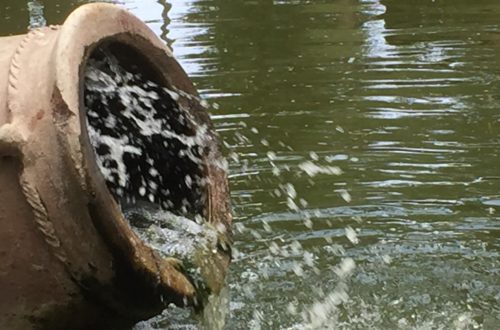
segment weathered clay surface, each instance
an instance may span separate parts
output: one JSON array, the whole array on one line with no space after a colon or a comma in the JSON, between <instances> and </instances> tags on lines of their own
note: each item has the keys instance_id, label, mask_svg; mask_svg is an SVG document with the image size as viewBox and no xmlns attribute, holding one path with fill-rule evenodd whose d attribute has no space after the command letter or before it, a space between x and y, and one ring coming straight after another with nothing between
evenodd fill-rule
<instances>
[{"instance_id":1,"label":"weathered clay surface","mask_svg":"<svg viewBox=\"0 0 500 330\"><path fill-rule=\"evenodd\" d=\"M131 231L98 170L86 131L82 98L82 70L90 53L100 44L111 40L134 48L155 68L167 84L189 95L197 95L192 83L164 45L143 23L123 9L109 4L92 4L81 7L68 17L64 25L33 30L26 35L0 38L0 321L0 329L21 329L42 328L53 329L124 328L158 313L169 303L192 304L197 298L195 287L175 265L160 257ZM229 233L231 222L226 173L217 165L220 155L216 137L210 128L208 137L212 140L204 158L208 182L203 215L213 222L222 224ZM207 112L195 98L180 95L180 102L200 124L211 126ZM221 255L224 262L229 265L229 256Z\"/></svg>"}]
</instances>

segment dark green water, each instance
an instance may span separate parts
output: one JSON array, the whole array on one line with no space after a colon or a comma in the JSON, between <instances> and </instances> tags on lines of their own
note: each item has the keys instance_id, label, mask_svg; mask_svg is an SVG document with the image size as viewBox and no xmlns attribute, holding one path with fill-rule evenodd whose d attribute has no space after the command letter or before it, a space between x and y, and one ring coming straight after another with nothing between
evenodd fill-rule
<instances>
[{"instance_id":1,"label":"dark green water","mask_svg":"<svg viewBox=\"0 0 500 330\"><path fill-rule=\"evenodd\" d=\"M229 281L231 302L228 329L496 329L500 321L500 4L498 0L395 0L187 1L123 0L122 4L148 23L151 28L168 43L205 98L220 105L212 117L231 161L230 174L236 229L236 255ZM3 0L0 5L0 35L23 33L30 22L27 1ZM50 24L60 23L71 10L86 1L51 1L39 1L45 5L43 17ZM154 328L168 327L169 322L161 319L151 323ZM183 319L172 322L187 326L197 322ZM40 15L32 10L32 22L40 22ZM334 176L335 167L341 168L342 174Z\"/></svg>"}]
</instances>

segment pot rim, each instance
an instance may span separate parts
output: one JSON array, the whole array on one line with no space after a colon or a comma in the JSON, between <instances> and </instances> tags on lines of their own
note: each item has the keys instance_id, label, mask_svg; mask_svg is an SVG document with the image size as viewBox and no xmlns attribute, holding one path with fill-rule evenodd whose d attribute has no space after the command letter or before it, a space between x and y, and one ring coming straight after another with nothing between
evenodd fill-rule
<instances>
[{"instance_id":1,"label":"pot rim","mask_svg":"<svg viewBox=\"0 0 500 330\"><path fill-rule=\"evenodd\" d=\"M76 166L81 184L90 194L89 206L91 210L92 221L100 233L110 245L113 254L125 259L134 273L144 280L144 284L154 284L154 299L163 308L166 303L174 301L177 305L197 304L196 288L191 282L176 266L160 256L134 233L127 223L117 203L107 188L105 181L98 168L93 149L87 133L85 108L83 104L83 74L86 63L93 50L104 42L111 41L127 45L137 51L166 78L166 71L157 64L160 55L166 60L173 57L172 51L138 18L119 6L105 3L94 3L84 5L75 10L66 20L60 29L55 52L56 87L68 112L63 126L61 137L66 141L72 160ZM183 75L181 79L191 94L197 94L184 71L180 69L175 72ZM89 22L99 28L89 28Z\"/></svg>"}]
</instances>

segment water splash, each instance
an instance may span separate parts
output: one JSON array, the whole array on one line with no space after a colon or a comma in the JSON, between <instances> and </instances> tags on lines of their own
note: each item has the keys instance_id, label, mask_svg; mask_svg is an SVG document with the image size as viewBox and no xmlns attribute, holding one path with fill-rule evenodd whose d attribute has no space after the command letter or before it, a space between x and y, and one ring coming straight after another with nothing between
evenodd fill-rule
<instances>
[{"instance_id":1,"label":"water splash","mask_svg":"<svg viewBox=\"0 0 500 330\"><path fill-rule=\"evenodd\" d=\"M88 136L95 152L96 161L110 191L121 208L125 217L136 234L163 257L178 265L196 286L205 308L198 317L202 328L223 329L226 314L224 307L228 300L220 279L225 278L230 248L230 243L225 227L212 225L203 215L206 187L204 156L209 142L206 125L198 125L179 101L180 97L191 99L196 98L172 87L165 87L158 81L154 81L141 72L135 63L129 63L110 48L102 47L94 52L88 61L85 72L85 99ZM179 309L169 309L165 313L184 315ZM225 166L219 158L216 165Z\"/></svg>"},{"instance_id":2,"label":"water splash","mask_svg":"<svg viewBox=\"0 0 500 330\"><path fill-rule=\"evenodd\" d=\"M226 259L221 256L229 252L229 242L224 228L217 228L200 217L193 220L160 209L154 205L142 203L131 206L123 206L124 214L140 237L165 258L175 258L181 261L184 268L200 291L205 291L208 295L212 290L221 291L220 278L224 278L227 266Z\"/></svg>"},{"instance_id":3,"label":"water splash","mask_svg":"<svg viewBox=\"0 0 500 330\"><path fill-rule=\"evenodd\" d=\"M27 6L29 14L29 29L34 29L46 26L47 24L44 13L44 6L40 1L34 0L33 1L29 1L27 2Z\"/></svg>"}]
</instances>

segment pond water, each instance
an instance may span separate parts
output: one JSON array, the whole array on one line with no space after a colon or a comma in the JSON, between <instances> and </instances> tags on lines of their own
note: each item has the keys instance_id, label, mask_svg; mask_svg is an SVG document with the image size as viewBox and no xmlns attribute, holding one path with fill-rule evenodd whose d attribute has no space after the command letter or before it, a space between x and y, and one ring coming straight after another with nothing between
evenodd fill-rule
<instances>
[{"instance_id":1,"label":"pond water","mask_svg":"<svg viewBox=\"0 0 500 330\"><path fill-rule=\"evenodd\" d=\"M228 283L230 302L226 329L497 329L500 316L500 3L496 0L336 0L244 1L202 0L124 0L119 2L145 21L171 48L202 94L214 107L212 118L224 144L230 164L230 181L235 219L235 254ZM88 1L45 0L32 1L3 0L0 5L0 35L24 33L28 25L59 24L73 8ZM188 317L175 320L160 317L141 327L160 328L194 328L198 322Z\"/></svg>"}]
</instances>

